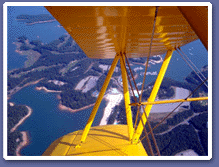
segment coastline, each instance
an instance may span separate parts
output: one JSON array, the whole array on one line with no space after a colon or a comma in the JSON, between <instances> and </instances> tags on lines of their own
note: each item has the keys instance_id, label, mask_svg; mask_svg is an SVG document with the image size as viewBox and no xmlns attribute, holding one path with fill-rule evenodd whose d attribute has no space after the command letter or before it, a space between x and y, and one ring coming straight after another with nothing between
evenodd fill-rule
<instances>
[{"instance_id":1,"label":"coastline","mask_svg":"<svg viewBox=\"0 0 219 167\"><path fill-rule=\"evenodd\" d=\"M34 81L28 83L21 87L17 86L9 91L8 90L9 93L7 95L7 100L9 100L11 96L19 91L25 87L27 87L27 86L36 84L45 78L41 78L41 79Z\"/></svg>"},{"instance_id":2,"label":"coastline","mask_svg":"<svg viewBox=\"0 0 219 167\"><path fill-rule=\"evenodd\" d=\"M134 65L139 65L146 66L146 63L134 62L131 63Z\"/></svg>"},{"instance_id":3,"label":"coastline","mask_svg":"<svg viewBox=\"0 0 219 167\"><path fill-rule=\"evenodd\" d=\"M57 20L55 19L50 19L52 20L39 21L34 22L30 23L26 22L27 25L40 24L49 22L53 22ZM28 19L15 19L19 21L24 21Z\"/></svg>"},{"instance_id":4,"label":"coastline","mask_svg":"<svg viewBox=\"0 0 219 167\"><path fill-rule=\"evenodd\" d=\"M25 23L28 25L40 24L52 22L56 21L56 19L53 19L51 20L40 21L29 23Z\"/></svg>"},{"instance_id":5,"label":"coastline","mask_svg":"<svg viewBox=\"0 0 219 167\"><path fill-rule=\"evenodd\" d=\"M22 137L23 141L21 142L20 143L17 147L15 152L16 154L16 156L22 156L20 152L21 152L22 149L28 145L29 145L29 141L27 132L23 131L19 133L23 134L22 135Z\"/></svg>"},{"instance_id":6,"label":"coastline","mask_svg":"<svg viewBox=\"0 0 219 167\"><path fill-rule=\"evenodd\" d=\"M61 100L59 104L58 107L60 110L66 110L74 113L75 112L81 111L82 110L87 109L95 105L95 103L88 105L78 109L73 109L69 107L65 106L61 104ZM59 93L63 92L61 91L50 90L45 87L36 87L35 89L39 91L42 90L43 90L48 93ZM57 99L62 100L61 99L60 95L57 95Z\"/></svg>"},{"instance_id":7,"label":"coastline","mask_svg":"<svg viewBox=\"0 0 219 167\"><path fill-rule=\"evenodd\" d=\"M15 131L18 127L19 126L32 114L32 109L28 106L26 106L28 110L28 114L23 117L10 131L11 133Z\"/></svg>"},{"instance_id":8,"label":"coastline","mask_svg":"<svg viewBox=\"0 0 219 167\"><path fill-rule=\"evenodd\" d=\"M22 135L22 139L23 141L19 143L19 144L16 149L15 154L16 152L16 156L21 156L20 152L23 148L29 144L29 141L27 132L23 131L19 133L23 134ZM28 114L23 117L10 131L10 133L14 132L18 127L19 126L32 114L32 109L28 106L26 106L28 110Z\"/></svg>"},{"instance_id":9,"label":"coastline","mask_svg":"<svg viewBox=\"0 0 219 167\"><path fill-rule=\"evenodd\" d=\"M57 93L61 93L63 91L60 91L50 90L45 87L36 87L35 89L39 91L42 90L44 90L46 92L51 92L49 93L53 92Z\"/></svg>"},{"instance_id":10,"label":"coastline","mask_svg":"<svg viewBox=\"0 0 219 167\"><path fill-rule=\"evenodd\" d=\"M160 60L152 60L154 59L149 60L149 64L150 63L154 65L157 64L159 64L163 62L163 59L161 55L157 55L157 57L160 57ZM146 66L146 62L142 63L144 62L134 62L134 61L130 63L137 65L141 65ZM149 65L150 68L150 64Z\"/></svg>"},{"instance_id":11,"label":"coastline","mask_svg":"<svg viewBox=\"0 0 219 167\"><path fill-rule=\"evenodd\" d=\"M75 112L81 111L82 110L87 109L95 105L95 103L88 105L78 109L72 109L68 107L61 104L61 101L60 104L58 106L59 109L62 110L66 110L74 113Z\"/></svg>"}]
</instances>

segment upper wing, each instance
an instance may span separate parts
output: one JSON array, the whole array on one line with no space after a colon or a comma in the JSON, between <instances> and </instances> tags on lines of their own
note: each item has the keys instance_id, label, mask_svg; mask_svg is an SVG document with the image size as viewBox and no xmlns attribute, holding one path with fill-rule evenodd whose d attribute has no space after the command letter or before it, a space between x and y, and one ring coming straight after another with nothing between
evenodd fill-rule
<instances>
[{"instance_id":1,"label":"upper wing","mask_svg":"<svg viewBox=\"0 0 219 167\"><path fill-rule=\"evenodd\" d=\"M89 58L114 58L116 54L125 52L128 57L143 57L148 56L154 21L156 7L152 6L47 6L46 8L68 32ZM156 20L155 28L151 50L151 55L164 54L167 50L176 48L198 39L198 37L184 16L176 6L162 6L158 8L158 14Z\"/></svg>"}]
</instances>

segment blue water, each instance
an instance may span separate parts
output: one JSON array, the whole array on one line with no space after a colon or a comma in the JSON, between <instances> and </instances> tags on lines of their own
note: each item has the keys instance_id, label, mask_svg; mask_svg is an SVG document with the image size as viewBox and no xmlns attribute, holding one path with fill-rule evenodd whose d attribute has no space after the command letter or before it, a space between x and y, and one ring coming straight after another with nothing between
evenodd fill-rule
<instances>
[{"instance_id":1,"label":"blue water","mask_svg":"<svg viewBox=\"0 0 219 167\"><path fill-rule=\"evenodd\" d=\"M180 48L182 49L182 50L196 66L199 70L204 66L208 64L208 55L207 51L200 41L201 40L196 40ZM183 81L186 76L192 71L191 69L185 62L177 52L175 51L172 56L169 66L165 75L167 77L169 77L178 81Z\"/></svg>"},{"instance_id":2,"label":"blue water","mask_svg":"<svg viewBox=\"0 0 219 167\"><path fill-rule=\"evenodd\" d=\"M57 39L66 32L64 28L62 28L58 27L59 23L56 21L54 22L41 24L27 25L23 22L20 22L16 20L17 15L26 14L32 15L39 14L51 14L43 7L34 7L29 6L25 7L21 6L11 6L9 7L8 8L8 21L7 19L8 27L8 42L7 40L8 46L8 70L10 70L23 67L26 60L26 56L19 55L19 54L15 52L16 46L12 43L16 41L16 38L23 36L26 36L29 40L30 41L35 40L39 40L43 42L44 43L48 43L56 39Z\"/></svg>"},{"instance_id":3,"label":"blue water","mask_svg":"<svg viewBox=\"0 0 219 167\"><path fill-rule=\"evenodd\" d=\"M92 107L88 109L74 113L71 113L67 111L63 111L58 109L59 100L57 98L57 93L48 93L41 91L36 91L34 86L28 86L20 91L14 95L12 97L9 101L13 102L16 104L22 104L30 106L33 110L32 115L17 129L20 131L28 131L30 141L30 145L23 149L21 152L22 155L41 155L50 144L56 139L68 133L81 129L83 129L89 117ZM65 29L56 26L60 24L56 22L41 24L27 25L23 22L16 21L16 16L22 14L49 14L47 10L43 7L18 7L20 6L12 7L8 7L8 70L10 70L23 67L24 63L26 60L26 56L19 55L15 52L16 46L12 43L16 41L16 38L25 35L30 41L39 39L44 43L48 43L58 38L66 33ZM98 125L101 119L103 114L103 110L105 106L105 101L103 101L100 106L99 110L96 116L94 121L93 126Z\"/></svg>"},{"instance_id":4,"label":"blue water","mask_svg":"<svg viewBox=\"0 0 219 167\"><path fill-rule=\"evenodd\" d=\"M12 97L9 101L18 104L22 104L31 107L33 111L31 115L17 130L20 131L26 131L29 133L30 145L23 149L21 153L23 155L29 156L30 155L41 155L50 144L56 139L62 136L71 132L79 130L84 128L91 112L93 107L74 113L67 111L60 110L58 107L59 101L57 98L58 93L47 93L43 91L39 91L35 90L36 85L32 85L24 88L14 95ZM103 111L105 106L106 106L106 102L103 100L96 115L93 126L97 126L100 122L103 115Z\"/></svg>"},{"instance_id":5,"label":"blue water","mask_svg":"<svg viewBox=\"0 0 219 167\"><path fill-rule=\"evenodd\" d=\"M182 47L181 48L181 49L189 58L196 66L199 70L204 66L208 64L208 55L207 51L204 47L200 41L201 40L197 40L195 41L190 43ZM184 82L185 76L186 78L191 71L192 73L192 70L181 57L176 51L174 51L172 57L165 75L165 77L169 77L177 81L179 81ZM153 65L151 64L148 68L147 72L152 72L157 71L157 75L159 71L162 64L163 63L158 63L160 64ZM158 75L152 76L154 75L147 75L145 84L147 84L155 80L157 76ZM137 83L142 82L143 82L143 76L140 76L140 74L136 81ZM140 66L144 69L139 72L144 72L145 68L143 65L135 65L132 67L133 69ZM165 55L162 55L163 59L165 58Z\"/></svg>"},{"instance_id":6,"label":"blue water","mask_svg":"<svg viewBox=\"0 0 219 167\"><path fill-rule=\"evenodd\" d=\"M25 35L30 41L38 39L44 43L48 43L58 38L65 33L67 33L65 29L58 27L59 23L57 21L49 23L41 24L36 24L28 26L23 22L16 21L16 16L23 14L28 14L32 15L37 14L50 14L44 7L24 6L12 6L8 8L8 70L11 70L17 68L23 67L24 63L26 60L26 56L22 56L15 52L15 48L16 48L14 44L11 44L19 37ZM199 69L203 66L207 64L208 59L207 58L207 52L203 45L201 44L200 40L198 40L193 42L182 47L182 49L196 65ZM191 70L187 65L175 51L167 71L166 76L174 79L182 82L184 78ZM157 65L155 66L151 66L151 70L155 69L157 71L161 66ZM194 55L190 55L191 52Z\"/></svg>"},{"instance_id":7,"label":"blue water","mask_svg":"<svg viewBox=\"0 0 219 167\"><path fill-rule=\"evenodd\" d=\"M58 109L59 100L57 98L57 93L46 93L43 91L36 91L34 85L24 88L11 97L10 101L19 104L29 105L33 110L32 115L17 129L21 131L28 131L30 136L30 145L22 150L22 155L41 155L50 144L56 139L70 132L83 129L93 107L76 113L71 113L67 111L62 111ZM10 70L23 67L26 57L20 55L15 52L16 47L13 43L19 37L25 35L30 41L38 39L45 43L50 42L58 38L66 32L65 29L56 26L60 24L56 22L41 24L36 24L28 26L23 22L19 22L15 20L16 16L22 14L49 14L47 10L43 7L21 7L18 6L14 7L8 7L8 70ZM202 66L207 65L207 52L199 40L198 40L182 47L182 49L196 65L200 69ZM167 71L166 76L176 80L181 81L192 71L176 52L174 53ZM94 122L94 125L98 125L102 116L102 112L106 104L103 100ZM153 65L147 69L151 72L159 71L161 64ZM146 84L154 80L157 76L147 76L147 80ZM137 82L142 82L142 77L138 77Z\"/></svg>"}]
</instances>

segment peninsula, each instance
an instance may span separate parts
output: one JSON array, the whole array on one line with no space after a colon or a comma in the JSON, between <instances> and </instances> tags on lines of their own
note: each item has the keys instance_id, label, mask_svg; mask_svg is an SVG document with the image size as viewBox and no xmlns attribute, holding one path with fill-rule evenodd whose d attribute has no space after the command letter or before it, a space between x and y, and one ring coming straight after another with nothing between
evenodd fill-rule
<instances>
[{"instance_id":1,"label":"peninsula","mask_svg":"<svg viewBox=\"0 0 219 167\"><path fill-rule=\"evenodd\" d=\"M28 145L28 141L27 132L19 132L15 130L31 115L32 111L32 110L30 107L22 105L18 105L10 102L8 105L8 111L7 115L8 121L7 119L8 133L8 155L20 155L20 150L24 147Z\"/></svg>"}]
</instances>

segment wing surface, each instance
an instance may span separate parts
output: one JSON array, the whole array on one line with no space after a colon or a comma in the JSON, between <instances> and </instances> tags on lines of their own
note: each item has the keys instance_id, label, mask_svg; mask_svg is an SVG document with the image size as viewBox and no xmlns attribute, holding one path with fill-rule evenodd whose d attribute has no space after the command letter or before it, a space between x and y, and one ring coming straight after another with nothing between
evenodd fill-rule
<instances>
[{"instance_id":1,"label":"wing surface","mask_svg":"<svg viewBox=\"0 0 219 167\"><path fill-rule=\"evenodd\" d=\"M125 52L128 57L143 57L148 56L154 21L156 7L152 6L47 6L46 8L68 32L89 58L114 58L117 53ZM183 15L176 6L162 6L158 8L158 16L157 14L155 29L151 51L151 55L156 55L165 53L168 50L176 48L174 47L179 47L197 39L198 37L189 24Z\"/></svg>"}]
</instances>

